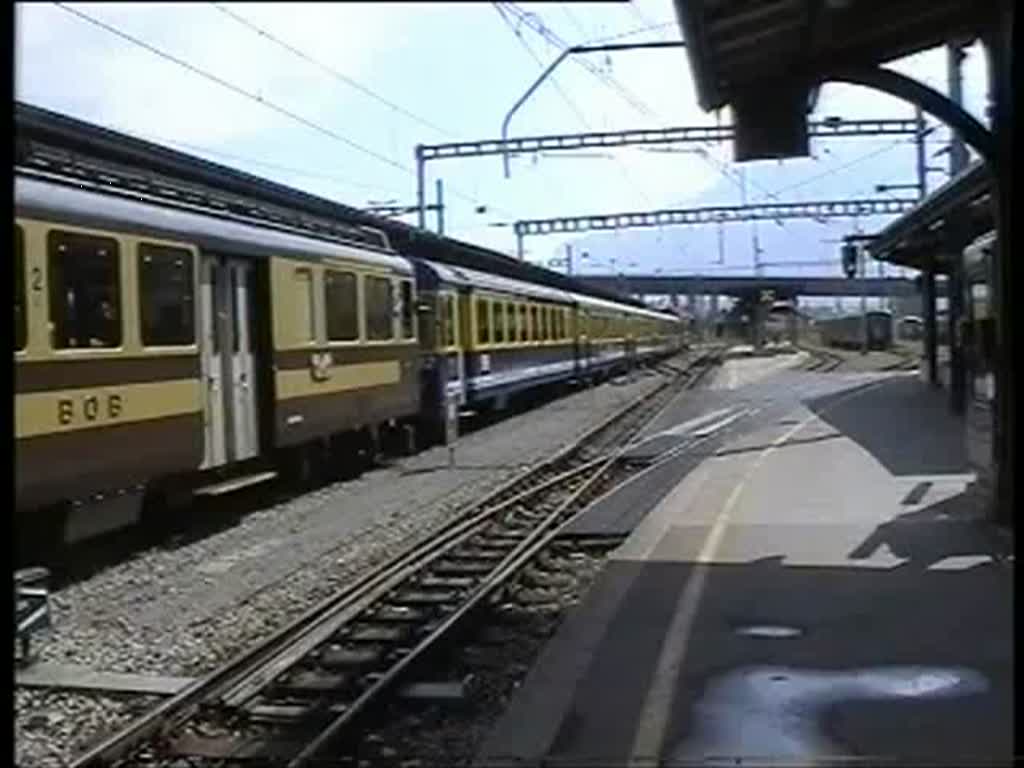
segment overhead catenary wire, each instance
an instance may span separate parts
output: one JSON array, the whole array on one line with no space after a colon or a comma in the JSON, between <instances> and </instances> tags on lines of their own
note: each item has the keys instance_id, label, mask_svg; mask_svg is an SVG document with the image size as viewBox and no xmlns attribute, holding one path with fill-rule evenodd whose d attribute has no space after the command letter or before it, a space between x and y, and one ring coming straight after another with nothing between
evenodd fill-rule
<instances>
[{"instance_id":1,"label":"overhead catenary wire","mask_svg":"<svg viewBox=\"0 0 1024 768\"><path fill-rule=\"evenodd\" d=\"M103 127L137 137L144 140L169 144L223 159L239 161L250 165L283 171L294 175L323 180L337 184L370 190L386 191L393 194L403 194L403 192L394 188L371 183L359 182L348 178L306 168L302 168L258 159L245 155L241 155L160 135L146 134L127 128L104 125Z\"/></svg>"},{"instance_id":2,"label":"overhead catenary wire","mask_svg":"<svg viewBox=\"0 0 1024 768\"><path fill-rule=\"evenodd\" d=\"M856 158L835 168L831 168L807 178L776 190L774 194L776 195L798 189L819 180L842 172L863 162L890 151L903 144L912 143L915 139L902 138L891 142L883 147Z\"/></svg>"},{"instance_id":3,"label":"overhead catenary wire","mask_svg":"<svg viewBox=\"0 0 1024 768\"><path fill-rule=\"evenodd\" d=\"M539 15L525 12L514 3L510 2L499 3L520 22L543 38L548 42L561 50L569 48L569 44L556 34L543 20ZM576 58L576 62L603 83L614 90L636 109L647 116L656 116L654 110L640 100L612 76L603 71L584 58Z\"/></svg>"},{"instance_id":4,"label":"overhead catenary wire","mask_svg":"<svg viewBox=\"0 0 1024 768\"><path fill-rule=\"evenodd\" d=\"M612 35L587 40L579 44L585 46L593 46L611 42L645 32L658 30L678 26L676 22L664 22L636 28Z\"/></svg>"},{"instance_id":5,"label":"overhead catenary wire","mask_svg":"<svg viewBox=\"0 0 1024 768\"><path fill-rule=\"evenodd\" d=\"M309 128L409 175L415 177L415 171L402 163L375 151L347 137L306 118L259 95L251 93L243 88L121 30L86 13L60 2L53 2L55 6L72 15L115 36L127 41L183 68L202 78L244 97ZM450 193L475 205L479 203L477 199L467 195L452 187L447 187ZM496 210L507 215L513 215L495 206L489 206Z\"/></svg>"},{"instance_id":6,"label":"overhead catenary wire","mask_svg":"<svg viewBox=\"0 0 1024 768\"><path fill-rule=\"evenodd\" d=\"M500 3L494 2L492 5L520 43L530 56L540 68L544 69L545 65L540 58L527 43ZM549 79L558 94L587 130L592 131L590 124L578 107L571 99L553 75Z\"/></svg>"},{"instance_id":7,"label":"overhead catenary wire","mask_svg":"<svg viewBox=\"0 0 1024 768\"><path fill-rule=\"evenodd\" d=\"M510 4L496 2L492 4L520 42L537 64L539 68L544 69L544 64L528 45L515 25L506 14L506 9L501 6ZM581 123L590 133L594 130L583 114L558 83L552 75L550 80L563 99L577 116ZM613 156L613 159L625 180L642 199L649 205L654 205L649 196L636 183L619 158Z\"/></svg>"},{"instance_id":8,"label":"overhead catenary wire","mask_svg":"<svg viewBox=\"0 0 1024 768\"><path fill-rule=\"evenodd\" d=\"M262 37L327 73L333 78L343 83L386 106L398 113L432 130L458 140L457 135L429 120L418 115L388 99L352 78L338 71L289 44L246 18L225 7L220 3L211 1L211 5L223 14Z\"/></svg>"},{"instance_id":9,"label":"overhead catenary wire","mask_svg":"<svg viewBox=\"0 0 1024 768\"><path fill-rule=\"evenodd\" d=\"M330 129L316 123L257 94L252 93L226 80L163 50L77 9L60 2L54 2L55 6L85 21L135 45L145 49L153 54L178 65L203 78L302 124L309 128L343 143L354 149L413 176L414 170L393 159L383 155Z\"/></svg>"},{"instance_id":10,"label":"overhead catenary wire","mask_svg":"<svg viewBox=\"0 0 1024 768\"><path fill-rule=\"evenodd\" d=\"M576 28L580 34L581 38L585 38L587 36L587 32L583 27L581 23L574 13L573 14L568 4L562 1L559 5L564 14Z\"/></svg>"}]
</instances>

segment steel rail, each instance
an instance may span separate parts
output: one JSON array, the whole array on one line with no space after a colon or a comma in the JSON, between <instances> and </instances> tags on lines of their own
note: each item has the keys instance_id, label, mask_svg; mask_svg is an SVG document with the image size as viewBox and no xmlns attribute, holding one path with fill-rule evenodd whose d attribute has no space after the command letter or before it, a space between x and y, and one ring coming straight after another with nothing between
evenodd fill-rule
<instances>
[{"instance_id":1,"label":"steel rail","mask_svg":"<svg viewBox=\"0 0 1024 768\"><path fill-rule=\"evenodd\" d=\"M560 473L524 490L517 490L517 486L527 483L573 457L604 431L611 428L650 398L673 384L667 380L652 391L637 397L547 459L525 470L467 508L465 512L433 533L429 540L412 545L394 559L376 568L336 594L309 609L296 620L276 631L268 640L242 653L135 720L127 727L98 744L74 761L71 768L92 768L122 759L140 744L167 732L195 715L203 705L234 691L246 680L309 634L320 631L340 615L351 610L372 592L436 550L438 537L450 542L464 531L512 504L590 468L602 459L597 459ZM686 371L707 361L710 356L706 353L693 360L677 378L682 378ZM501 497L512 492L514 496L501 502Z\"/></svg>"}]
</instances>

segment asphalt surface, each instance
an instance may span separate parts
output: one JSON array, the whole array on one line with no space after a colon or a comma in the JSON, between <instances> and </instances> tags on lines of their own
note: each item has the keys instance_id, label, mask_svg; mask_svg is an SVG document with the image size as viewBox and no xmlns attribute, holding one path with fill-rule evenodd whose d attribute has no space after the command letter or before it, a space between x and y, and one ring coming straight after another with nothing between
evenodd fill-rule
<instances>
[{"instance_id":1,"label":"asphalt surface","mask_svg":"<svg viewBox=\"0 0 1024 768\"><path fill-rule=\"evenodd\" d=\"M782 371L760 378L733 374L671 407L649 433L665 443L667 431L689 436L732 415L741 414L651 473L651 479L626 490L617 508L611 496L579 530L633 532L612 556L584 603L565 621L538 660L477 758L478 765L762 764L764 760L848 760L953 765L1009 763L1013 752L1012 540L978 518L971 497L960 423L948 414L944 396L907 375L827 374ZM716 409L723 414L703 423L694 420ZM735 360L752 372L757 363Z\"/></svg>"}]
</instances>

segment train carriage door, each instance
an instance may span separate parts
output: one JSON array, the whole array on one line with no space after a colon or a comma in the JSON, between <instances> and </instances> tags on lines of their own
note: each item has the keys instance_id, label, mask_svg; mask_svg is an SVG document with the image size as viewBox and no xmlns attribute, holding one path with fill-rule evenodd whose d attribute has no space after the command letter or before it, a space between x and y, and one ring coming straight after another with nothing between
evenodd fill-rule
<instances>
[{"instance_id":1,"label":"train carriage door","mask_svg":"<svg viewBox=\"0 0 1024 768\"><path fill-rule=\"evenodd\" d=\"M255 353L255 343L252 320L255 279L252 265L249 261L204 254L201 272L202 365L205 382L205 452L203 469L253 457L259 454Z\"/></svg>"},{"instance_id":2,"label":"train carriage door","mask_svg":"<svg viewBox=\"0 0 1024 768\"><path fill-rule=\"evenodd\" d=\"M458 296L454 291L442 290L437 293L439 326L438 343L444 363L444 389L446 398L453 397L458 405L465 403L465 362L463 358Z\"/></svg>"},{"instance_id":3,"label":"train carriage door","mask_svg":"<svg viewBox=\"0 0 1024 768\"><path fill-rule=\"evenodd\" d=\"M202 468L207 469L227 462L226 420L224 402L224 388L222 380L221 339L221 318L217 308L220 303L217 298L222 291L223 279L218 259L203 254L200 271L200 323L201 365L204 384L203 392L204 406L204 457Z\"/></svg>"},{"instance_id":4,"label":"train carriage door","mask_svg":"<svg viewBox=\"0 0 1024 768\"><path fill-rule=\"evenodd\" d=\"M232 259L224 261L229 275L228 286L230 293L231 342L230 355L231 387L231 401L228 406L232 417L232 457L235 461L253 457L259 454L259 443L257 411L255 356L255 342L252 322L255 280L253 263L245 260Z\"/></svg>"}]
</instances>

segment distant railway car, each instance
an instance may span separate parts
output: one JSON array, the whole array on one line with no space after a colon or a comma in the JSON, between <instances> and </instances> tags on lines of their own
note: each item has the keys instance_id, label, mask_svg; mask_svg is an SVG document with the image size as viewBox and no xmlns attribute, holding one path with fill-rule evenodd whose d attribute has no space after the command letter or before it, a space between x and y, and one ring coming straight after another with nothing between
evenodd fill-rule
<instances>
[{"instance_id":1,"label":"distant railway car","mask_svg":"<svg viewBox=\"0 0 1024 768\"><path fill-rule=\"evenodd\" d=\"M859 349L864 345L865 323L865 316L858 314L843 317L820 320L816 325L820 332L822 342L827 346L854 349ZM866 312L867 348L873 350L883 350L891 348L893 339L893 321L891 312L882 310Z\"/></svg>"},{"instance_id":2,"label":"distant railway car","mask_svg":"<svg viewBox=\"0 0 1024 768\"><path fill-rule=\"evenodd\" d=\"M900 319L898 326L898 337L903 340L914 341L919 340L923 338L923 321L921 317L908 315Z\"/></svg>"},{"instance_id":3,"label":"distant railway car","mask_svg":"<svg viewBox=\"0 0 1024 768\"><path fill-rule=\"evenodd\" d=\"M451 397L459 404L476 410L504 407L511 397L523 391L572 378L576 363L572 319L575 297L569 292L465 268L418 259L416 269L426 303L425 325L423 402L430 411L426 421L436 421L445 407L445 398Z\"/></svg>"},{"instance_id":4,"label":"distant railway car","mask_svg":"<svg viewBox=\"0 0 1024 768\"><path fill-rule=\"evenodd\" d=\"M683 325L677 316L661 311L646 309L638 309L632 312L630 319L630 332L632 343L632 352L637 362L647 362L680 351L685 343Z\"/></svg>"},{"instance_id":5,"label":"distant railway car","mask_svg":"<svg viewBox=\"0 0 1024 768\"><path fill-rule=\"evenodd\" d=\"M786 301L775 301L771 307L764 322L765 341L777 344L788 340L791 327L795 320L794 316L795 312L792 302Z\"/></svg>"}]
</instances>

